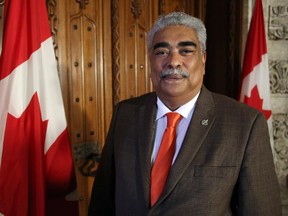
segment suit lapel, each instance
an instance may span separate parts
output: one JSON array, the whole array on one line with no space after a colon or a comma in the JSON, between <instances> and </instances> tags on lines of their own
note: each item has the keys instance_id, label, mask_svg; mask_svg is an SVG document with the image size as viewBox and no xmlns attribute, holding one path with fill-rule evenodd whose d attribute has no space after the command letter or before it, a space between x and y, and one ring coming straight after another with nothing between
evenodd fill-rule
<instances>
[{"instance_id":1,"label":"suit lapel","mask_svg":"<svg viewBox=\"0 0 288 216\"><path fill-rule=\"evenodd\" d=\"M214 111L214 104L211 93L203 87L198 99L193 116L190 123L188 128L181 148L176 160L171 169L169 177L168 177L166 186L163 192L163 196L161 196L157 203L161 203L171 192L181 177L193 160L198 151L206 137L213 123L215 118Z\"/></svg>"},{"instance_id":2,"label":"suit lapel","mask_svg":"<svg viewBox=\"0 0 288 216\"><path fill-rule=\"evenodd\" d=\"M157 97L154 93L152 98L151 96L145 103L145 105L139 107L137 119L139 120L137 125L139 129L138 132L138 139L139 137L138 144L139 142L138 151L140 168L140 172L142 183L143 192L145 201L149 206L150 200L150 181L151 161L151 157L153 146L155 134L155 126L156 128L155 122L157 106L156 105L156 101Z\"/></svg>"}]
</instances>

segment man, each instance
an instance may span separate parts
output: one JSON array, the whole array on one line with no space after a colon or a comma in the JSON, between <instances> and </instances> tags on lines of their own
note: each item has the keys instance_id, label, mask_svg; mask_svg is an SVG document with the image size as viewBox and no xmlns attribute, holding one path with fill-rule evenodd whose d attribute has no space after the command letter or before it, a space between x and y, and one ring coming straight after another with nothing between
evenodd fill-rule
<instances>
[{"instance_id":1,"label":"man","mask_svg":"<svg viewBox=\"0 0 288 216\"><path fill-rule=\"evenodd\" d=\"M102 155L102 159L94 183L89 210L89 215L116 215L131 216L151 215L180 216L185 215L206 216L247 215L260 216L276 216L281 215L280 197L277 180L275 173L266 121L263 115L258 111L227 97L212 93L203 86L203 77L205 73L206 49L206 29L201 21L184 13L174 12L158 19L148 34L148 46L151 65L151 78L156 92L120 102L115 109L110 128ZM169 114L165 113L179 113L180 121L176 127L176 138L173 155L168 161L169 167L167 179L155 180L162 175L164 168L154 169L159 163L165 161L164 157L157 159L160 154L162 143L161 142Z\"/></svg>"}]
</instances>

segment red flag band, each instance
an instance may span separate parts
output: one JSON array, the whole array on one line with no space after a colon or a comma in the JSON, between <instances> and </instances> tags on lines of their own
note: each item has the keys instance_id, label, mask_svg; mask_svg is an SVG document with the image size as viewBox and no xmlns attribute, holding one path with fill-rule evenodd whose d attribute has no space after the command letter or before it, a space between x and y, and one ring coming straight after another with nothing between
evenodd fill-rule
<instances>
[{"instance_id":1,"label":"red flag band","mask_svg":"<svg viewBox=\"0 0 288 216\"><path fill-rule=\"evenodd\" d=\"M58 208L51 208L50 201L61 200L65 210L65 195L75 189L75 179L74 170L61 91L47 13L45 0L5 0L2 50L0 61L0 195L0 215L11 216L28 216L63 215ZM78 215L77 202L73 202L72 210L72 215Z\"/></svg>"}]
</instances>

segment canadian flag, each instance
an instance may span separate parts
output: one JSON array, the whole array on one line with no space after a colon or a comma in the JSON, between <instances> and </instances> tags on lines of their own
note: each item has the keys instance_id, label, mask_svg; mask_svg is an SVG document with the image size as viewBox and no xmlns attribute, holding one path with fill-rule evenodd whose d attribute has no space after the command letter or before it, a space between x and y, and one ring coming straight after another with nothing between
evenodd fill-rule
<instances>
[{"instance_id":1,"label":"canadian flag","mask_svg":"<svg viewBox=\"0 0 288 216\"><path fill-rule=\"evenodd\" d=\"M255 0L254 10L247 39L243 63L242 80L240 95L239 100L263 112L267 120L270 121L272 112L271 113L270 91L269 72L265 29L264 22L263 9L261 0Z\"/></svg>"},{"instance_id":2,"label":"canadian flag","mask_svg":"<svg viewBox=\"0 0 288 216\"><path fill-rule=\"evenodd\" d=\"M53 45L48 19L45 0L5 0L4 23L2 46L2 52L0 58L0 215L11 216L77 215L77 202L68 202L64 200L66 194L75 189L75 175L61 91ZM65 214L61 213L68 205L74 214L69 214L70 210ZM55 208L55 205L61 205L61 208Z\"/></svg>"}]
</instances>

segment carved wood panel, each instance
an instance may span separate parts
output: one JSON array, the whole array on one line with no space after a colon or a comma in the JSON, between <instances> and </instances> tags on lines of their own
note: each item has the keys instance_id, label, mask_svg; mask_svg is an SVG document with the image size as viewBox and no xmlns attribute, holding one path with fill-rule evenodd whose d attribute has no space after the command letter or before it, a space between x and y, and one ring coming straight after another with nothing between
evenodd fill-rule
<instances>
[{"instance_id":1,"label":"carved wood panel","mask_svg":"<svg viewBox=\"0 0 288 216\"><path fill-rule=\"evenodd\" d=\"M203 20L204 22L205 14L205 9L206 1L208 0L159 0L159 14L166 14L175 11L180 11L190 14L199 18Z\"/></svg>"},{"instance_id":2,"label":"carved wood panel","mask_svg":"<svg viewBox=\"0 0 288 216\"><path fill-rule=\"evenodd\" d=\"M111 60L111 13L110 9L111 5L109 0L47 0L47 6L52 33L54 41L54 47L57 60L67 118L77 178L77 186L80 215L87 215L87 210L89 202L93 178L91 173L96 170L96 166L91 170L83 166L88 156L92 154L98 154L103 146L110 122L113 107L112 100L112 83Z\"/></svg>"},{"instance_id":3,"label":"carved wood panel","mask_svg":"<svg viewBox=\"0 0 288 216\"><path fill-rule=\"evenodd\" d=\"M113 10L112 18L113 28L113 81L114 91L113 89L114 104L115 104L124 99L137 96L147 92L152 91L152 86L150 80L148 59L146 53L147 53L146 42L146 34L149 29L158 15L157 11L158 7L157 1L131 0L132 1L122 0L112 0Z\"/></svg>"}]
</instances>

